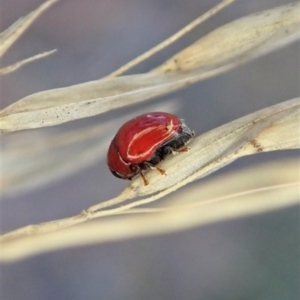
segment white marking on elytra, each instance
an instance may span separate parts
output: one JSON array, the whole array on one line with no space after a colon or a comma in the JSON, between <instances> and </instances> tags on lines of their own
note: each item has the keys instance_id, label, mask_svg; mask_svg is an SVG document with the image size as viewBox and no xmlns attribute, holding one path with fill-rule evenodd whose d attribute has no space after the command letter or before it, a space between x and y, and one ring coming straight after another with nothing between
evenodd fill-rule
<instances>
[{"instance_id":1,"label":"white marking on elytra","mask_svg":"<svg viewBox=\"0 0 300 300\"><path fill-rule=\"evenodd\" d=\"M123 160L123 159L119 152L117 152L119 157L120 161L122 161L122 163L128 166L131 164L127 162Z\"/></svg>"},{"instance_id":2,"label":"white marking on elytra","mask_svg":"<svg viewBox=\"0 0 300 300\"><path fill-rule=\"evenodd\" d=\"M127 157L130 159L136 159L141 155L139 154L135 155L131 155L129 152L130 148L131 150L132 145L136 140L140 138L144 135L152 131L164 128L167 128L167 132L165 134L165 139L166 139L172 135L171 133L172 133L174 126L172 119L169 124L166 126L167 125L162 125L149 127L138 133L134 135L131 142L129 143L127 153ZM147 156L148 153L151 153L156 145L154 145L144 153L142 154L146 156Z\"/></svg>"}]
</instances>

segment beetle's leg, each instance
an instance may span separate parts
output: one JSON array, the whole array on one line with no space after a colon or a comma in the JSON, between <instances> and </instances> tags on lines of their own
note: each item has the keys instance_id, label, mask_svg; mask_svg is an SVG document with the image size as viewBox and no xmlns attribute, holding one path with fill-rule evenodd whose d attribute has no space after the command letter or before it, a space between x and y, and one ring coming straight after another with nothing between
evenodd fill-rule
<instances>
[{"instance_id":1,"label":"beetle's leg","mask_svg":"<svg viewBox=\"0 0 300 300\"><path fill-rule=\"evenodd\" d=\"M185 147L179 149L175 149L174 152L176 153L187 152L191 149L190 148L185 146Z\"/></svg>"},{"instance_id":2,"label":"beetle's leg","mask_svg":"<svg viewBox=\"0 0 300 300\"><path fill-rule=\"evenodd\" d=\"M145 186L149 185L149 182L145 176L142 172L141 170L139 174L141 175L141 176Z\"/></svg>"},{"instance_id":3,"label":"beetle's leg","mask_svg":"<svg viewBox=\"0 0 300 300\"><path fill-rule=\"evenodd\" d=\"M145 167L153 169L155 169L162 175L166 175L166 171L163 169L158 167L154 164L150 162L147 161L143 163Z\"/></svg>"},{"instance_id":4,"label":"beetle's leg","mask_svg":"<svg viewBox=\"0 0 300 300\"><path fill-rule=\"evenodd\" d=\"M161 175L166 175L166 171L165 170L160 168L156 166L152 167L154 168L159 172L160 172Z\"/></svg>"},{"instance_id":5,"label":"beetle's leg","mask_svg":"<svg viewBox=\"0 0 300 300\"><path fill-rule=\"evenodd\" d=\"M185 146L181 148L177 149L171 146L166 146L165 149L166 152L169 152L173 154L174 155L179 154L177 153L187 152L191 149L190 148Z\"/></svg>"},{"instance_id":6,"label":"beetle's leg","mask_svg":"<svg viewBox=\"0 0 300 300\"><path fill-rule=\"evenodd\" d=\"M139 174L141 177L143 181L145 186L149 185L149 183L147 179L143 173L142 171L145 169L144 165L139 165L135 164L137 165L131 165L131 169L135 175L130 178L127 178L131 180L132 179L137 175Z\"/></svg>"}]
</instances>

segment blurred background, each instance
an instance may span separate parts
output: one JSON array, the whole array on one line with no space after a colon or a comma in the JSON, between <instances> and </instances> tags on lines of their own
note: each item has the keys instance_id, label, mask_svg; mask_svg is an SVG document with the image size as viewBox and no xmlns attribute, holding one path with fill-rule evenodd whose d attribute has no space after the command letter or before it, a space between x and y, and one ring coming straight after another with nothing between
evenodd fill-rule
<instances>
[{"instance_id":1,"label":"blurred background","mask_svg":"<svg viewBox=\"0 0 300 300\"><path fill-rule=\"evenodd\" d=\"M219 223L172 234L63 250L30 258L7 265L1 265L0 294L2 300L101 299L156 299L209 299L253 299L292 300L300 299L299 278L299 206L271 213ZM92 127L110 124L101 136L106 142L100 146L95 159L84 163L84 167L74 169L32 188L21 189L1 197L1 231L5 232L26 225L71 216L96 203L112 198L121 192L129 183L112 177L106 166L105 159L108 143L124 120L139 113L169 107L171 111L185 119L187 124L199 134L265 107L299 96L299 44L293 44L225 74L196 84L186 89L161 98L87 119L79 120L55 127L7 134L1 139L2 162L5 166L6 155L14 146L14 151L27 141L30 145L42 141L43 145L56 136L80 130L87 135ZM42 15L6 54L1 63L2 67L38 53L53 49L59 49L54 55L28 65L15 72L1 77L1 109L23 97L39 91L81 83L103 77L171 35L209 9L220 1L174 0L62 0ZM142 73L153 68L200 37L221 25L248 14L289 3L284 0L239 0L189 34L175 44L129 72ZM26 0L20 1L0 0L1 32L18 19L35 9L44 0ZM50 146L47 158L53 164L74 159L74 165L79 156L92 147L97 147L97 134L89 140L51 151ZM298 155L299 151L281 151L242 158L213 175L192 184L196 186L217 175L262 162ZM31 161L36 161L28 149L27 156L23 153L21 164L16 159L15 170L27 163L31 169Z\"/></svg>"}]
</instances>

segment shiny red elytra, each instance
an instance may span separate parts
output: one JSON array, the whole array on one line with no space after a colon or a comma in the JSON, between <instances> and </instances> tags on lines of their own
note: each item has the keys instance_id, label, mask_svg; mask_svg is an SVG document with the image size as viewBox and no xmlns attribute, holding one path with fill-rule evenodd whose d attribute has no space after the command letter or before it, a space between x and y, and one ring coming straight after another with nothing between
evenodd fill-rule
<instances>
[{"instance_id":1,"label":"shiny red elytra","mask_svg":"<svg viewBox=\"0 0 300 300\"><path fill-rule=\"evenodd\" d=\"M171 153L184 152L188 150L186 146L191 140L195 133L189 129L181 119L171 114L163 112L151 112L136 117L128 121L119 129L110 145L107 156L107 163L110 170L116 177L130 180L135 176L139 174L141 175L145 185L149 184L142 171L151 168L156 168L161 174L165 174L164 170L155 166Z\"/></svg>"}]
</instances>

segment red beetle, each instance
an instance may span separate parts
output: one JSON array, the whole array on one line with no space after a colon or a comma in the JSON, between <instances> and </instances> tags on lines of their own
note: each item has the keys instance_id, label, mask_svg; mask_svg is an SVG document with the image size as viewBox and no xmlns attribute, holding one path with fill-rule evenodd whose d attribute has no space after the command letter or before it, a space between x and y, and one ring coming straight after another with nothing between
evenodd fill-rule
<instances>
[{"instance_id":1,"label":"red beetle","mask_svg":"<svg viewBox=\"0 0 300 300\"><path fill-rule=\"evenodd\" d=\"M151 168L156 168L162 175L166 172L156 166L159 162L172 153L188 151L186 144L191 141L192 137L194 136L194 132L187 127L184 122L174 115L162 112L153 112L141 115L130 120L121 127L115 136L110 145L107 156L107 163L110 170L115 176L124 179L131 179L138 174L141 175L145 185L149 184L142 171Z\"/></svg>"}]
</instances>

